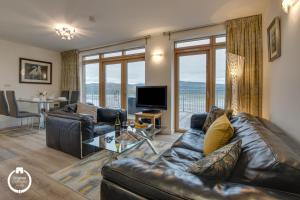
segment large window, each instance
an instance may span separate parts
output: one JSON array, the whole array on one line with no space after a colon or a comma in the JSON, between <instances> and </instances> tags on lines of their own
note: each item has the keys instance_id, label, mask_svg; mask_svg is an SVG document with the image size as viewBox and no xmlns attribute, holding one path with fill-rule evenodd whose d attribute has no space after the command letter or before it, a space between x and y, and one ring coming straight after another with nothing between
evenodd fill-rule
<instances>
[{"instance_id":1,"label":"large window","mask_svg":"<svg viewBox=\"0 0 300 200\"><path fill-rule=\"evenodd\" d=\"M175 102L176 108L175 114L176 124L176 131L184 131L191 127L190 126L191 116L196 113L206 112L213 105L224 108L225 91L226 57L226 52L225 45L226 37L222 35L223 36L214 36L207 38L202 38L184 41L175 42L176 70L175 76L176 96Z\"/></svg>"},{"instance_id":2,"label":"large window","mask_svg":"<svg viewBox=\"0 0 300 200\"><path fill-rule=\"evenodd\" d=\"M136 86L140 86L145 85L145 48L135 48L119 51L109 52L98 55L87 56L83 57L83 98L84 102L105 107L114 108L122 108L128 110L129 118L133 117L134 113L140 111L135 105L136 99Z\"/></svg>"}]
</instances>

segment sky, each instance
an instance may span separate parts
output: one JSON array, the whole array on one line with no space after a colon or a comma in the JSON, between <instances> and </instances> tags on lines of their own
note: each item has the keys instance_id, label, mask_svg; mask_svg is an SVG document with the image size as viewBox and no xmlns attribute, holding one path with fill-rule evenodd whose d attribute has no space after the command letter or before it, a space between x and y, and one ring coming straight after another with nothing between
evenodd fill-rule
<instances>
[{"instance_id":1,"label":"sky","mask_svg":"<svg viewBox=\"0 0 300 200\"><path fill-rule=\"evenodd\" d=\"M206 55L192 55L190 56L184 56L180 58L180 81L201 82L206 82ZM129 63L128 68L128 83L130 84L145 83L145 76L141 76L141 74L145 74L145 61L140 61L136 62ZM216 51L216 84L225 84L226 53L226 49L220 49ZM106 78L108 82L115 83L121 83L121 64L113 64L106 67ZM99 83L99 73L98 64L87 64L86 67L86 78L87 76L86 82L87 84L94 83Z\"/></svg>"}]
</instances>

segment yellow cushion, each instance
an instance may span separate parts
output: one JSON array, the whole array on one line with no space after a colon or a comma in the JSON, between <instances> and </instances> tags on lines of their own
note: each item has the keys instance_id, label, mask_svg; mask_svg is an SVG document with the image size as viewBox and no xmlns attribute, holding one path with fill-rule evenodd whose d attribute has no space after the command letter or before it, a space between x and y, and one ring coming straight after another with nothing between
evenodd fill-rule
<instances>
[{"instance_id":1,"label":"yellow cushion","mask_svg":"<svg viewBox=\"0 0 300 200\"><path fill-rule=\"evenodd\" d=\"M234 129L231 124L226 115L225 114L218 118L217 118L209 128L206 133L204 141L204 154L207 155L222 147L226 145L232 137L234 132Z\"/></svg>"}]
</instances>

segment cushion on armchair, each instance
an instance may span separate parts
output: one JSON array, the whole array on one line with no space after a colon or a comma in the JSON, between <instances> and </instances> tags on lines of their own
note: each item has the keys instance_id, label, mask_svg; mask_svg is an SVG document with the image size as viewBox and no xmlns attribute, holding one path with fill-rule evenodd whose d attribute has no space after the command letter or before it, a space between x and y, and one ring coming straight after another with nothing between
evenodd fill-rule
<instances>
[{"instance_id":1,"label":"cushion on armchair","mask_svg":"<svg viewBox=\"0 0 300 200\"><path fill-rule=\"evenodd\" d=\"M77 106L77 113L83 115L89 115L93 117L93 120L96 124L97 122L97 113L98 107L91 105L80 103L78 103Z\"/></svg>"}]
</instances>

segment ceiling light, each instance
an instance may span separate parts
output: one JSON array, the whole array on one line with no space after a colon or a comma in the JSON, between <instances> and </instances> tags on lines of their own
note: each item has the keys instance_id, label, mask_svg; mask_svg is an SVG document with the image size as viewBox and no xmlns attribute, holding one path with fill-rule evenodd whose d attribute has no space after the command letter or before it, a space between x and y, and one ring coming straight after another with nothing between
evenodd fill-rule
<instances>
[{"instance_id":1,"label":"ceiling light","mask_svg":"<svg viewBox=\"0 0 300 200\"><path fill-rule=\"evenodd\" d=\"M56 34L60 36L62 40L70 40L74 38L76 32L75 28L69 25L65 24L57 24L55 27Z\"/></svg>"},{"instance_id":2,"label":"ceiling light","mask_svg":"<svg viewBox=\"0 0 300 200\"><path fill-rule=\"evenodd\" d=\"M282 6L283 10L287 13L289 12L289 8L295 5L298 1L299 0L283 0L282 2Z\"/></svg>"}]
</instances>

